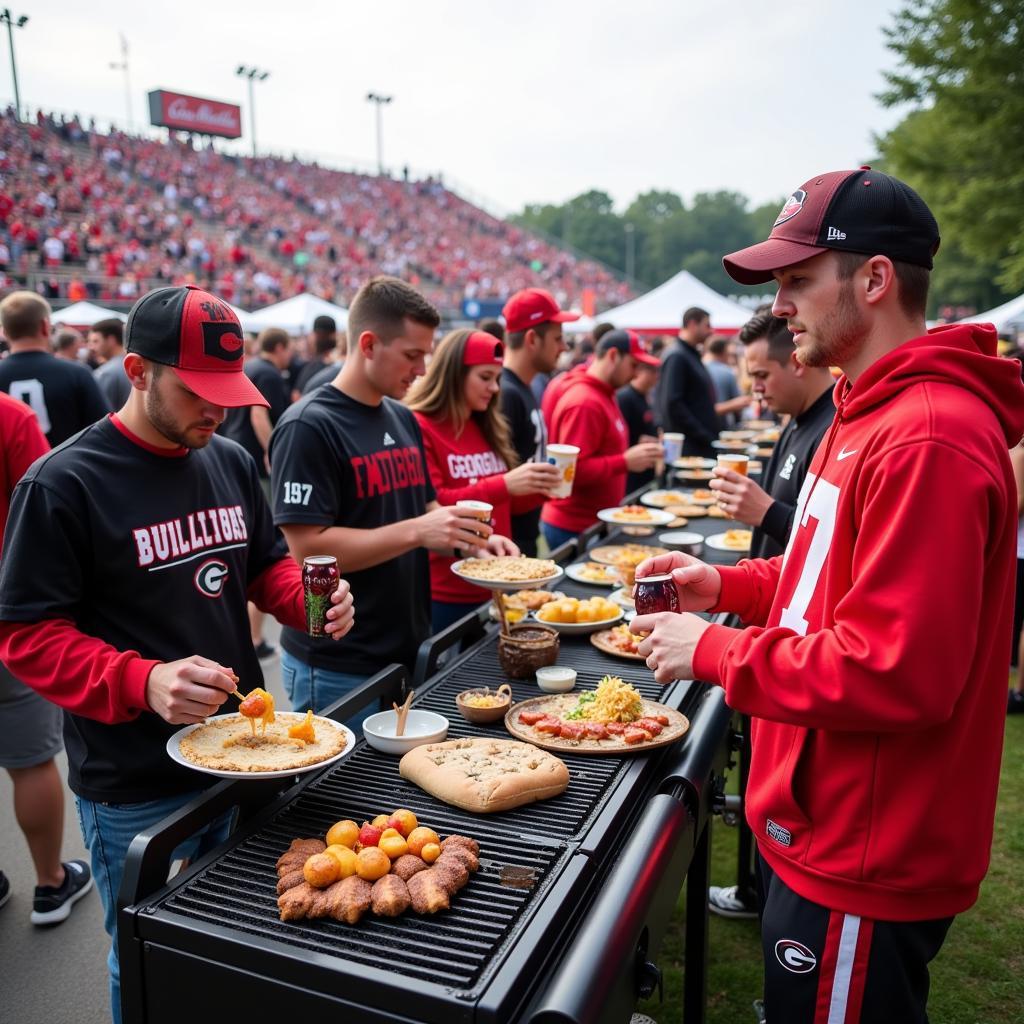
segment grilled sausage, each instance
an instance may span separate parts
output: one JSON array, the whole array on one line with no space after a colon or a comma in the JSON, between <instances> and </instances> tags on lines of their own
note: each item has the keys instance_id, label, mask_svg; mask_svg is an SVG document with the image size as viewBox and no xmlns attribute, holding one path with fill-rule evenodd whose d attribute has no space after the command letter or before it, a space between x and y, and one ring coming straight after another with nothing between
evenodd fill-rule
<instances>
[{"instance_id":1,"label":"grilled sausage","mask_svg":"<svg viewBox=\"0 0 1024 1024\"><path fill-rule=\"evenodd\" d=\"M422 858L411 854L405 854L396 859L392 865L391 873L397 876L404 881L408 882L411 877L419 872L426 870L428 866Z\"/></svg>"},{"instance_id":2,"label":"grilled sausage","mask_svg":"<svg viewBox=\"0 0 1024 1024\"><path fill-rule=\"evenodd\" d=\"M336 920L343 921L350 924L356 924L371 907L371 895L373 887L368 881L353 875L329 887L324 893L328 906L328 915Z\"/></svg>"},{"instance_id":3,"label":"grilled sausage","mask_svg":"<svg viewBox=\"0 0 1024 1024\"><path fill-rule=\"evenodd\" d=\"M377 880L372 886L371 903L373 913L381 916L396 917L403 913L410 905L411 898L409 890L405 881L393 874L388 874Z\"/></svg>"},{"instance_id":4,"label":"grilled sausage","mask_svg":"<svg viewBox=\"0 0 1024 1024\"><path fill-rule=\"evenodd\" d=\"M280 895L292 888L305 882L303 868L299 868L281 876L277 884L277 893Z\"/></svg>"},{"instance_id":5,"label":"grilled sausage","mask_svg":"<svg viewBox=\"0 0 1024 1024\"><path fill-rule=\"evenodd\" d=\"M409 880L408 885L412 908L417 914L431 914L450 908L449 893L434 867L415 875Z\"/></svg>"},{"instance_id":6,"label":"grilled sausage","mask_svg":"<svg viewBox=\"0 0 1024 1024\"><path fill-rule=\"evenodd\" d=\"M479 845L477 841L469 837L458 835L451 835L444 840L441 844L442 851L446 851L452 847L463 847L467 849L475 856L479 857Z\"/></svg>"}]
</instances>

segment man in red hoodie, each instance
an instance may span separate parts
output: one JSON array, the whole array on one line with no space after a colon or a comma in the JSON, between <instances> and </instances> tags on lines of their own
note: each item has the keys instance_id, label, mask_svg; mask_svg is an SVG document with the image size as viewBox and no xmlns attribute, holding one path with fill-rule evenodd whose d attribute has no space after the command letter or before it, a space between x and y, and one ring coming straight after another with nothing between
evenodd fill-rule
<instances>
[{"instance_id":1,"label":"man in red hoodie","mask_svg":"<svg viewBox=\"0 0 1024 1024\"><path fill-rule=\"evenodd\" d=\"M593 363L565 388L552 409L549 431L550 441L579 447L572 494L567 498L547 501L542 512L541 527L549 546L553 549L575 537L593 523L599 510L618 505L624 496L627 472L639 472L654 466L663 452L659 443L646 441L628 448L628 430L615 399L615 391L634 377L638 362L658 367L659 361L647 352L644 343L634 331L614 330L604 335L598 345Z\"/></svg>"},{"instance_id":2,"label":"man in red hoodie","mask_svg":"<svg viewBox=\"0 0 1024 1024\"><path fill-rule=\"evenodd\" d=\"M1016 503L1008 452L1024 433L1024 390L1016 363L997 358L994 328L956 325L926 331L923 313L939 228L921 197L895 178L865 168L817 175L790 196L766 241L724 258L727 271L740 283L778 283L773 312L788 321L800 361L809 366L839 365L835 421L806 473L785 555L720 569L681 555L660 556L637 571L673 571L684 611L727 610L738 614L747 628L711 625L693 615L664 613L636 618L631 628L650 634L639 649L660 681L694 677L723 685L729 705L753 717L753 755L745 811L759 846L766 1019L775 1022L925 1022L930 960L937 954L955 915L972 906L988 866L1003 738L1007 650L1013 606Z\"/></svg>"}]
</instances>

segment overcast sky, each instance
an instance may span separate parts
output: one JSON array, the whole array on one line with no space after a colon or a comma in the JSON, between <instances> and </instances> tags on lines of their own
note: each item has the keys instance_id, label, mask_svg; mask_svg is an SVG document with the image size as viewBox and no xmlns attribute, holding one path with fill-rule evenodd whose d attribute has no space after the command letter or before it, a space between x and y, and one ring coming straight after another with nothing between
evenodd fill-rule
<instances>
[{"instance_id":1,"label":"overcast sky","mask_svg":"<svg viewBox=\"0 0 1024 1024\"><path fill-rule=\"evenodd\" d=\"M735 189L757 203L782 197L816 172L858 165L873 155L872 133L885 132L903 113L883 109L874 97L883 85L881 70L895 66L881 31L899 5L896 0L862 0L857 4L751 0L628 0L522 0L507 2L444 0L362 3L322 0L286 4L182 0L169 5L123 0L39 0L10 10L31 20L14 33L23 105L126 119L124 74L108 65L120 59L119 32L128 38L132 110L137 123L148 117L144 94L156 87L241 103L248 147L247 84L234 73L240 62L268 69L271 77L256 86L257 142L273 151L323 155L341 166L373 167L376 159L375 111L365 98L369 90L395 97L383 113L383 160L392 167L444 172L447 183L513 212L528 202L560 202L594 186L608 191L621 209L640 191L664 187L690 198L699 191ZM9 68L0 60L0 95L13 97Z\"/></svg>"}]
</instances>

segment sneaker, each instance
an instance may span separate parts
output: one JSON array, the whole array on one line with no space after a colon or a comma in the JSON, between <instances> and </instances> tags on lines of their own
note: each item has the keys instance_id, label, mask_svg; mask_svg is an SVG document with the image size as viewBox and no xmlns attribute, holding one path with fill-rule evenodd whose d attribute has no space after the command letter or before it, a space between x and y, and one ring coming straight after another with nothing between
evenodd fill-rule
<instances>
[{"instance_id":1,"label":"sneaker","mask_svg":"<svg viewBox=\"0 0 1024 1024\"><path fill-rule=\"evenodd\" d=\"M63 884L58 887L36 887L30 919L33 925L53 925L61 923L69 917L73 905L93 888L93 881L89 867L82 860L74 860L70 862L64 862L65 876Z\"/></svg>"},{"instance_id":2,"label":"sneaker","mask_svg":"<svg viewBox=\"0 0 1024 1024\"><path fill-rule=\"evenodd\" d=\"M1024 713L1024 693L1016 690L1009 690L1008 695L1007 714L1015 714Z\"/></svg>"},{"instance_id":3,"label":"sneaker","mask_svg":"<svg viewBox=\"0 0 1024 1024\"><path fill-rule=\"evenodd\" d=\"M11 889L9 881L6 875L0 870L0 908L10 899L11 893Z\"/></svg>"},{"instance_id":4,"label":"sneaker","mask_svg":"<svg viewBox=\"0 0 1024 1024\"><path fill-rule=\"evenodd\" d=\"M750 919L758 917L756 908L745 903L738 895L738 886L721 887L717 886L710 886L708 892L708 905L711 912L723 917L737 919Z\"/></svg>"},{"instance_id":5,"label":"sneaker","mask_svg":"<svg viewBox=\"0 0 1024 1024\"><path fill-rule=\"evenodd\" d=\"M763 1000L759 999L753 1001L753 1007L757 1020L757 1024L766 1024L766 1020L764 1004Z\"/></svg>"},{"instance_id":6,"label":"sneaker","mask_svg":"<svg viewBox=\"0 0 1024 1024\"><path fill-rule=\"evenodd\" d=\"M272 657L277 653L277 648L262 639L258 645L254 645L254 649L258 660L263 660Z\"/></svg>"}]
</instances>

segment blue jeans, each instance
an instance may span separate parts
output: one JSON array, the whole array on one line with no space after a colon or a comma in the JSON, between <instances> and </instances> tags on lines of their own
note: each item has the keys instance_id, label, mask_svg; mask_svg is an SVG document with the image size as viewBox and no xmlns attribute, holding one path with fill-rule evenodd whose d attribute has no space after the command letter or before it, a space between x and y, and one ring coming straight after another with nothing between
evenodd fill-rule
<instances>
[{"instance_id":1,"label":"blue jeans","mask_svg":"<svg viewBox=\"0 0 1024 1024\"><path fill-rule=\"evenodd\" d=\"M365 682L370 677L362 675L343 673L309 665L282 648L281 653L281 669L283 685L294 711L304 711L311 708L315 712L319 712ZM344 723L359 736L364 719L378 710L372 703Z\"/></svg>"},{"instance_id":2,"label":"blue jeans","mask_svg":"<svg viewBox=\"0 0 1024 1024\"><path fill-rule=\"evenodd\" d=\"M542 521L541 524L541 530L547 542L550 552L568 541L577 539L579 533L574 531L562 529Z\"/></svg>"},{"instance_id":3,"label":"blue jeans","mask_svg":"<svg viewBox=\"0 0 1024 1024\"><path fill-rule=\"evenodd\" d=\"M115 1024L121 1024L120 978L117 951L117 901L129 846L137 834L148 829L196 797L198 792L184 794L133 804L112 804L95 802L75 797L79 821L84 841L89 850L93 875L104 908L104 926L112 941L108 961L112 1018ZM171 859L195 860L226 839L230 830L230 811L178 846Z\"/></svg>"}]
</instances>

